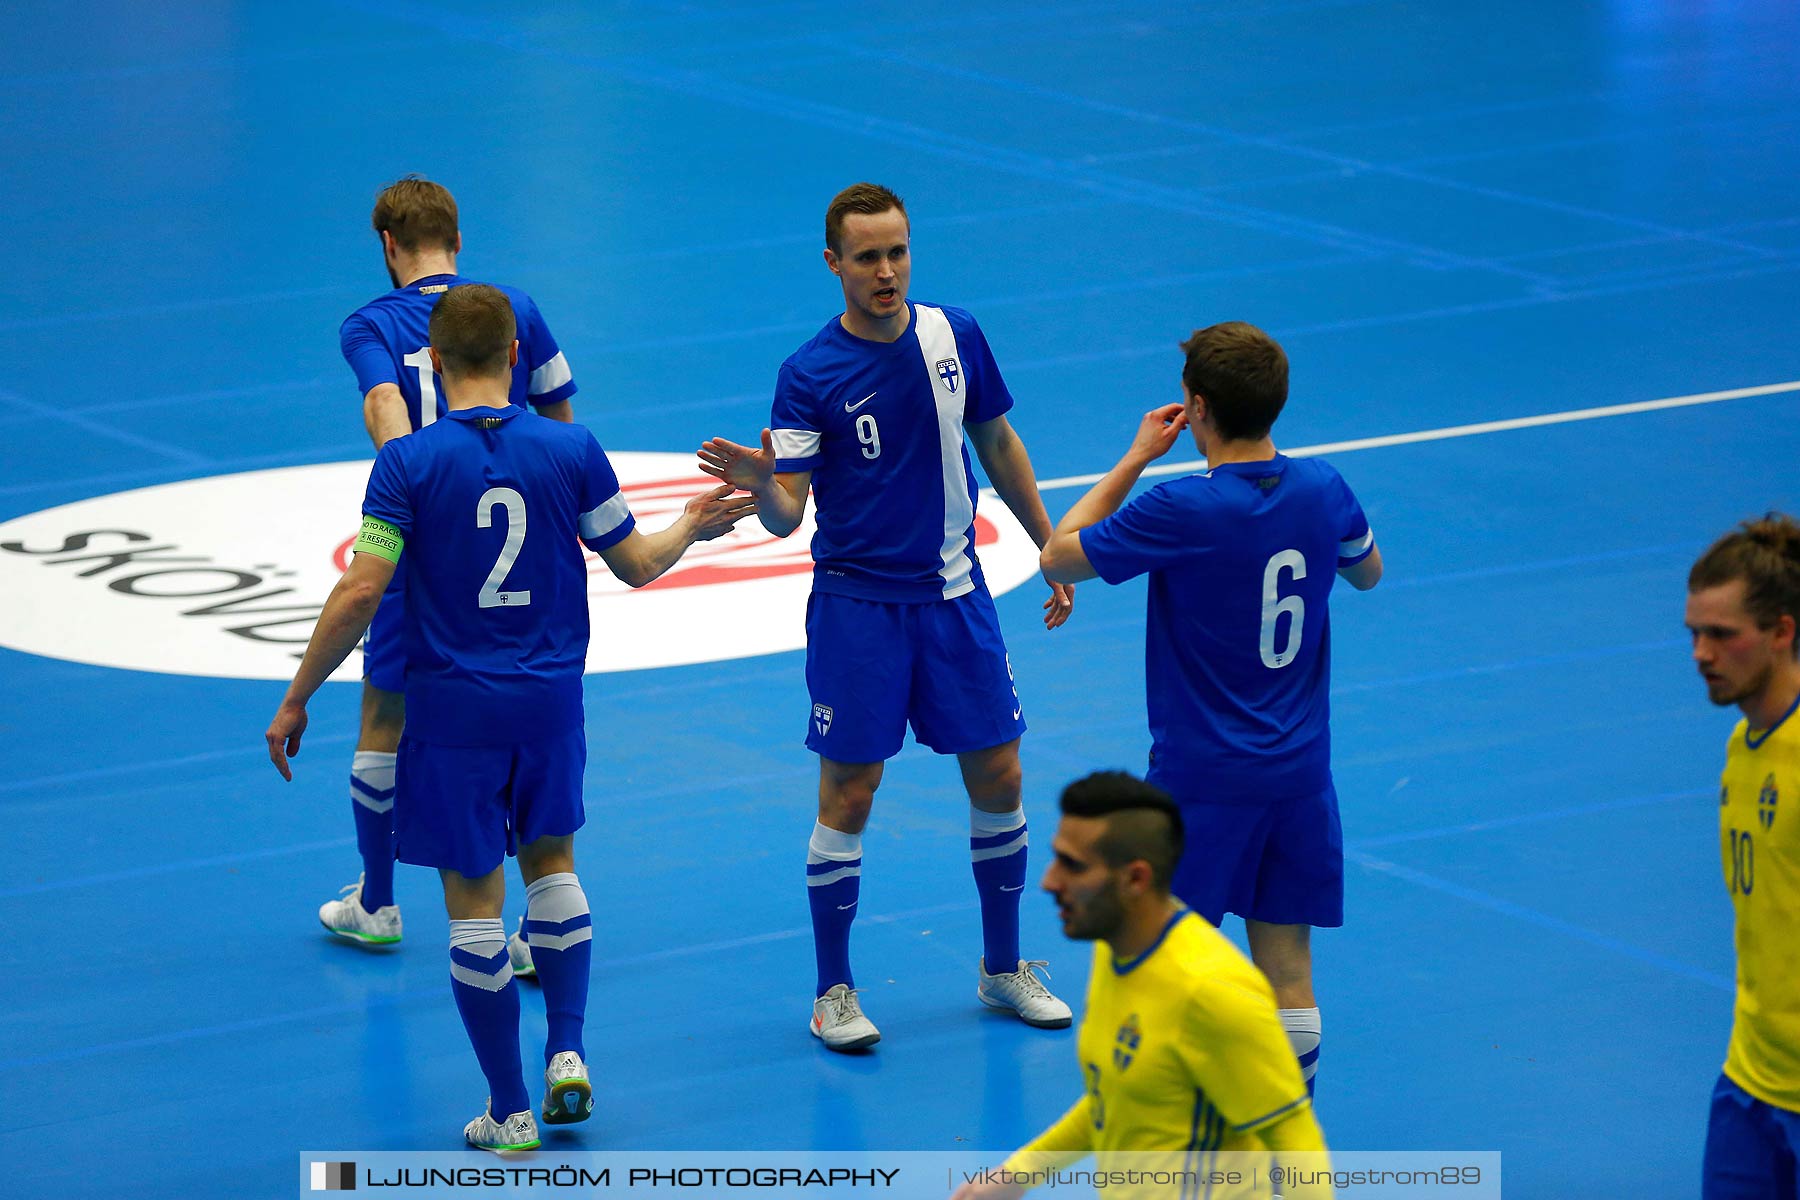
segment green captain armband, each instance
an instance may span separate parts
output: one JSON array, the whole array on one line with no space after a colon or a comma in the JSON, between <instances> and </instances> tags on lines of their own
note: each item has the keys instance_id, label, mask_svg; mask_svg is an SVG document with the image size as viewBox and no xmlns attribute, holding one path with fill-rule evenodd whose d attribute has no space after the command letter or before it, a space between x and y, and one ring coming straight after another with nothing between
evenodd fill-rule
<instances>
[{"instance_id":1,"label":"green captain armband","mask_svg":"<svg viewBox=\"0 0 1800 1200\"><path fill-rule=\"evenodd\" d=\"M394 564L398 563L404 544L400 530L393 525L376 517L364 515L361 528L352 548L353 552L373 554Z\"/></svg>"}]
</instances>

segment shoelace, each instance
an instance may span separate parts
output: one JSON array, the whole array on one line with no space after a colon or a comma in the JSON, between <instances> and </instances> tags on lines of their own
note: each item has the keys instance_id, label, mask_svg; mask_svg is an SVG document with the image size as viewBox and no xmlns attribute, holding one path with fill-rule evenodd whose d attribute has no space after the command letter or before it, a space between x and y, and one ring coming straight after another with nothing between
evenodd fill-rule
<instances>
[{"instance_id":1,"label":"shoelace","mask_svg":"<svg viewBox=\"0 0 1800 1200\"><path fill-rule=\"evenodd\" d=\"M832 1000L834 1023L840 1023L862 1016L859 1003L856 999L856 991L852 989L847 989Z\"/></svg>"},{"instance_id":2,"label":"shoelace","mask_svg":"<svg viewBox=\"0 0 1800 1200\"><path fill-rule=\"evenodd\" d=\"M1051 995L1044 983L1038 979L1033 969L1042 968L1045 980L1050 978L1047 960L1032 960L1024 963L1015 976L1019 981L1019 986L1029 995L1036 997L1047 997Z\"/></svg>"},{"instance_id":3,"label":"shoelace","mask_svg":"<svg viewBox=\"0 0 1800 1200\"><path fill-rule=\"evenodd\" d=\"M340 896L346 896L359 895L362 889L364 882L364 875L360 873L358 881L355 885L349 885L340 889Z\"/></svg>"}]
</instances>

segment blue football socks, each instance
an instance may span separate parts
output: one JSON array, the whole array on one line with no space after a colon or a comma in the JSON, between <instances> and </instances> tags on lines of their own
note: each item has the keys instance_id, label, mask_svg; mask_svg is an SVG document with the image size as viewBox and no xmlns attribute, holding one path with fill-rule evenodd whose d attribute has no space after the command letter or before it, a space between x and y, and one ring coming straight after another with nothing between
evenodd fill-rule
<instances>
[{"instance_id":1,"label":"blue football socks","mask_svg":"<svg viewBox=\"0 0 1800 1200\"><path fill-rule=\"evenodd\" d=\"M817 996L821 996L839 982L854 987L849 960L849 934L859 900L862 857L859 834L842 833L815 822L809 845L807 864L807 885L814 937L817 972Z\"/></svg>"},{"instance_id":2,"label":"blue football socks","mask_svg":"<svg viewBox=\"0 0 1800 1200\"><path fill-rule=\"evenodd\" d=\"M1004 813L989 813L971 806L971 855L973 872L979 896L982 917L984 969L991 974L1011 974L1019 969L1019 907L1027 869L1027 827L1022 808Z\"/></svg>"},{"instance_id":3,"label":"blue football socks","mask_svg":"<svg viewBox=\"0 0 1800 1200\"><path fill-rule=\"evenodd\" d=\"M524 928L545 1000L548 1029L545 1051L546 1066L556 1053L572 1050L584 1059L583 1030L591 967L592 923L588 901L575 873L558 873L541 877L527 887L528 907Z\"/></svg>"},{"instance_id":4,"label":"blue football socks","mask_svg":"<svg viewBox=\"0 0 1800 1200\"><path fill-rule=\"evenodd\" d=\"M350 780L357 845L363 863L362 906L368 913L393 903L394 853L393 810L397 754L358 750L353 757Z\"/></svg>"},{"instance_id":5,"label":"blue football socks","mask_svg":"<svg viewBox=\"0 0 1800 1200\"><path fill-rule=\"evenodd\" d=\"M499 918L450 921L450 965L453 994L466 1031L489 1087L490 1111L496 1121L530 1108L523 1078L519 1040L520 1002L507 950L504 926Z\"/></svg>"}]
</instances>

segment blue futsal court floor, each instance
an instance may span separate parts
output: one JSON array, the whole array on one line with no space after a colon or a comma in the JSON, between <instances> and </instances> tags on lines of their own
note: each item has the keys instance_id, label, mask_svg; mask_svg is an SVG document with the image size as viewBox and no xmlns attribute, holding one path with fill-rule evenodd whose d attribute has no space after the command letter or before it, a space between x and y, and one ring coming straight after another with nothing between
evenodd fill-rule
<instances>
[{"instance_id":1,"label":"blue futsal court floor","mask_svg":"<svg viewBox=\"0 0 1800 1200\"><path fill-rule=\"evenodd\" d=\"M1178 398L1179 340L1196 325L1242 317L1275 333L1294 362L1284 449L1358 442L1331 455L1369 510L1388 572L1372 594L1335 593L1335 764L1348 848L1348 926L1316 938L1326 1035L1318 1110L1334 1148L1501 1150L1508 1197L1696 1195L1706 1104L1730 1028L1733 965L1713 798L1731 713L1708 706L1681 628L1686 566L1734 520L1798 502L1800 15L1788 0L1502 4L1246 0L1225 4L548 3L523 16L449 0L311 5L14 5L0 47L0 208L8 227L0 299L0 542L29 514L141 487L370 456L336 326L387 284L366 214L377 186L409 170L446 182L462 206L465 274L519 284L537 297L581 384L575 411L610 450L688 454L710 434L753 440L780 360L840 308L818 253L826 200L862 177L901 191L914 217L913 297L974 310L1006 375L1053 517L1118 456L1144 408ZM327 940L313 912L356 872L345 786L357 688L324 690L292 785L280 784L260 740L283 684L194 673L153 599L141 627L90 614L107 578L0 550L0 644L50 620L49 643L0 651L0 805L14 848L0 894L8 985L0 1010L0 1136L11 1196L289 1196L300 1150L454 1149L485 1092L445 983L444 916L429 872L400 868L407 941L393 954L362 953ZM854 960L883 1044L867 1058L829 1056L805 1031L812 965L801 871L815 788L798 651L589 675L589 815L577 857L597 921L588 1038L597 1117L553 1144L566 1149L1010 1149L1057 1116L1079 1091L1071 1034L1032 1031L975 1004L977 915L955 768L912 745L891 764L871 825ZM1070 624L1045 634L1033 582L997 598L1027 716L1026 800L1041 870L1063 782L1143 760L1142 586L1082 585ZM1026 948L1078 1002L1088 960L1034 890L1025 900ZM1392 435L1771 386L1755 394L1415 441ZM150 532L189 555L243 506L198 500ZM721 600L704 624L749 640L768 618ZM340 512L259 516L272 540L306 519L355 528L355 498ZM542 1036L542 998L526 988L526 1043ZM129 499L94 528L138 529Z\"/></svg>"}]
</instances>

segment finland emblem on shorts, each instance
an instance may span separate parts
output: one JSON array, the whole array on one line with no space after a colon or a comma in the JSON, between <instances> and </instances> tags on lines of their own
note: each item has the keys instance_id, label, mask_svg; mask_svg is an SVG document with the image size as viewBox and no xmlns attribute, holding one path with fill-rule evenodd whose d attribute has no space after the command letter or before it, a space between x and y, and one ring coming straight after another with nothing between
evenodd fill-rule
<instances>
[{"instance_id":1,"label":"finland emblem on shorts","mask_svg":"<svg viewBox=\"0 0 1800 1200\"><path fill-rule=\"evenodd\" d=\"M1778 792L1774 775L1770 774L1764 781L1758 797L1758 813L1760 822L1765 830L1771 829L1775 818L1778 799Z\"/></svg>"},{"instance_id":2,"label":"finland emblem on shorts","mask_svg":"<svg viewBox=\"0 0 1800 1200\"><path fill-rule=\"evenodd\" d=\"M1116 1067L1122 1072L1129 1067L1140 1045L1142 1036L1136 1015L1132 1014L1119 1029L1116 1037L1113 1055Z\"/></svg>"},{"instance_id":3,"label":"finland emblem on shorts","mask_svg":"<svg viewBox=\"0 0 1800 1200\"><path fill-rule=\"evenodd\" d=\"M954 358L946 358L935 362L935 370L951 393L955 393L958 388L960 377L960 369L958 361Z\"/></svg>"},{"instance_id":4,"label":"finland emblem on shorts","mask_svg":"<svg viewBox=\"0 0 1800 1200\"><path fill-rule=\"evenodd\" d=\"M825 737L829 732L835 711L829 706L821 704L814 704L812 712L814 723L820 735Z\"/></svg>"}]
</instances>

